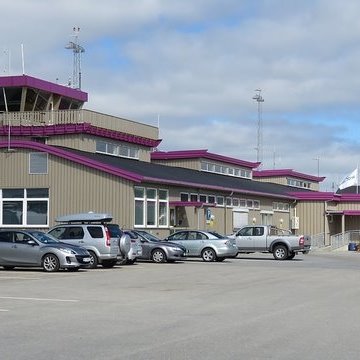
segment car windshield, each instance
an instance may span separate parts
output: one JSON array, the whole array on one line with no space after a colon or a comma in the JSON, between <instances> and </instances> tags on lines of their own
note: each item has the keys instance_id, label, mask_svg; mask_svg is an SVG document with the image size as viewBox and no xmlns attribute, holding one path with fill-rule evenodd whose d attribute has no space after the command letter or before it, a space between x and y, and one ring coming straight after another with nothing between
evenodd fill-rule
<instances>
[{"instance_id":1,"label":"car windshield","mask_svg":"<svg viewBox=\"0 0 360 360\"><path fill-rule=\"evenodd\" d=\"M162 241L154 235L151 234L144 231L139 231L139 234L149 241L152 242L157 242Z\"/></svg>"},{"instance_id":2,"label":"car windshield","mask_svg":"<svg viewBox=\"0 0 360 360\"><path fill-rule=\"evenodd\" d=\"M59 241L50 235L39 231L33 231L29 233L39 241L44 244L50 244L59 243Z\"/></svg>"}]
</instances>

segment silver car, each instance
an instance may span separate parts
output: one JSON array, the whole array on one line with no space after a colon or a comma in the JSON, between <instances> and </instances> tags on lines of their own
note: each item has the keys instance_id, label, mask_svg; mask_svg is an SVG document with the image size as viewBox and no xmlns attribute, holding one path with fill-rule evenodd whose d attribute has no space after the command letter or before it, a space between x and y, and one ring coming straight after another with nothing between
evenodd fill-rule
<instances>
[{"instance_id":1,"label":"silver car","mask_svg":"<svg viewBox=\"0 0 360 360\"><path fill-rule=\"evenodd\" d=\"M16 267L41 267L48 272L54 272L62 268L75 271L82 267L87 267L90 262L90 255L86 249L78 246L70 245L61 242L44 232L32 230L10 230L0 230L0 266L3 266L6 270L10 270Z\"/></svg>"},{"instance_id":2,"label":"silver car","mask_svg":"<svg viewBox=\"0 0 360 360\"><path fill-rule=\"evenodd\" d=\"M222 261L226 258L232 258L237 256L238 250L233 240L230 239L215 232L196 230L183 230L174 233L166 238L165 241L170 241L181 245L186 248L186 256L191 257L201 257L205 262Z\"/></svg>"},{"instance_id":3,"label":"silver car","mask_svg":"<svg viewBox=\"0 0 360 360\"><path fill-rule=\"evenodd\" d=\"M106 268L112 268L122 258L126 258L131 246L129 237L124 236L118 225L109 223L112 219L112 215L105 213L84 213L65 215L55 220L62 223L51 228L48 233L64 243L72 244L84 247L89 251L91 259L89 268L95 268L100 264Z\"/></svg>"},{"instance_id":4,"label":"silver car","mask_svg":"<svg viewBox=\"0 0 360 360\"><path fill-rule=\"evenodd\" d=\"M139 259L153 260L152 261L157 263L168 262L175 262L173 261L184 259L186 250L183 246L175 243L163 242L155 236L145 231L141 230L125 230L125 232L129 234L129 236L134 238L136 237L140 239L142 250L142 254Z\"/></svg>"}]
</instances>

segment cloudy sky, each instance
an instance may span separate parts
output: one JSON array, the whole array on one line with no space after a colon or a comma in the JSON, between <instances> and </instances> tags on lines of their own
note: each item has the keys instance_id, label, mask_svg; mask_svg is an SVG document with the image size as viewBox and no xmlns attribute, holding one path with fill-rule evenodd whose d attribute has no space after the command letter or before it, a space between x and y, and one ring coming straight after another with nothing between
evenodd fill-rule
<instances>
[{"instance_id":1,"label":"cloudy sky","mask_svg":"<svg viewBox=\"0 0 360 360\"><path fill-rule=\"evenodd\" d=\"M262 158L262 169L288 168L309 174L328 177L321 187L325 191L332 191L343 178L355 169L360 160L360 101L360 2L356 0L78 0L22 0L12 1L0 0L1 18L0 68L2 75L20 75L22 71L21 43L23 44L25 73L46 80L66 84L73 74L73 52L64 48L67 43L74 40L73 26L79 27L78 41L85 49L82 59L82 90L88 92L89 100L85 108L154 125L159 123L161 142L159 150L207 149L211 152L248 161L256 161L258 157ZM261 144L262 151L258 151L258 102L252 98L257 94L256 89L261 89Z\"/></svg>"}]
</instances>

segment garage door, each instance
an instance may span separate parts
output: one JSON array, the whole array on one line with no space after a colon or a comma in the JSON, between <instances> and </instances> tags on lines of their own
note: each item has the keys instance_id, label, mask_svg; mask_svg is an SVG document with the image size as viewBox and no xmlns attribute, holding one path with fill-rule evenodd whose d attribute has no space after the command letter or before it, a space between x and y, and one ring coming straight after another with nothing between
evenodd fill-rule
<instances>
[{"instance_id":1,"label":"garage door","mask_svg":"<svg viewBox=\"0 0 360 360\"><path fill-rule=\"evenodd\" d=\"M246 225L248 225L248 212L240 211L233 210L233 230L238 229Z\"/></svg>"}]
</instances>

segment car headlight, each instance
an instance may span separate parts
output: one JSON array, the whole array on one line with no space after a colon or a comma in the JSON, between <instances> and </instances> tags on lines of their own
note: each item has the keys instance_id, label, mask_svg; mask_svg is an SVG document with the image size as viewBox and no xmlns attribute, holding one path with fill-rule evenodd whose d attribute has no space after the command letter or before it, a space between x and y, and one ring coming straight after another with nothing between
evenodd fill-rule
<instances>
[{"instance_id":1,"label":"car headlight","mask_svg":"<svg viewBox=\"0 0 360 360\"><path fill-rule=\"evenodd\" d=\"M70 254L75 255L76 253L75 251L67 248L61 248L59 249L62 253L63 252L67 254Z\"/></svg>"}]
</instances>

